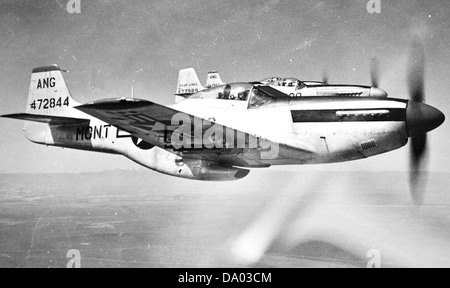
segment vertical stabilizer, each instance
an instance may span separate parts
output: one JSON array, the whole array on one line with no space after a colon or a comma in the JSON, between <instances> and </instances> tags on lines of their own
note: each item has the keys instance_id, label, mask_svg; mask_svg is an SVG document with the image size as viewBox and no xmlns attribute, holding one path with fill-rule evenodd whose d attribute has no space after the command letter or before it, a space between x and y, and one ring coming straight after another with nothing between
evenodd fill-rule
<instances>
[{"instance_id":1,"label":"vertical stabilizer","mask_svg":"<svg viewBox=\"0 0 450 288\"><path fill-rule=\"evenodd\" d=\"M27 104L26 113L31 114L61 116L71 116L72 107L79 105L73 99L63 77L61 70L57 65L35 68L32 73L28 98Z\"/></svg>"},{"instance_id":2,"label":"vertical stabilizer","mask_svg":"<svg viewBox=\"0 0 450 288\"><path fill-rule=\"evenodd\" d=\"M213 71L208 73L206 87L209 88L223 85L226 83L223 83L218 72L219 71Z\"/></svg>"},{"instance_id":3,"label":"vertical stabilizer","mask_svg":"<svg viewBox=\"0 0 450 288\"><path fill-rule=\"evenodd\" d=\"M179 71L179 74L177 88L176 94L177 98L176 102L188 96L196 93L200 91L205 89L201 84L197 75L194 69L192 68L186 68L188 69L183 69Z\"/></svg>"}]
</instances>

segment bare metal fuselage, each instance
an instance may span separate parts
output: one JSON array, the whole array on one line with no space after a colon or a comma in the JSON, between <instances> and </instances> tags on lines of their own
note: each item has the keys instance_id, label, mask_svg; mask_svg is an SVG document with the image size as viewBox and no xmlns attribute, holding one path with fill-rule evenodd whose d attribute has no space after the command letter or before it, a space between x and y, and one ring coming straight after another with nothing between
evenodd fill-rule
<instances>
[{"instance_id":1,"label":"bare metal fuselage","mask_svg":"<svg viewBox=\"0 0 450 288\"><path fill-rule=\"evenodd\" d=\"M108 99L80 105L72 98L63 78L61 69L56 65L33 68L27 105L25 113L7 114L2 117L25 120L24 134L29 140L38 144L123 155L145 167L169 175L188 179L222 181L242 179L250 172L249 168L276 165L295 165L343 162L370 157L397 149L405 145L409 138L419 137L440 126L446 117L437 109L423 103L405 100L386 98L385 91L371 90L370 96L353 96L291 97L270 86L250 83L233 83L209 88L191 95L185 95L186 99L171 106L161 105L147 100L135 99ZM316 89L332 89L324 84ZM188 143L192 139L201 143Z\"/></svg>"},{"instance_id":2,"label":"bare metal fuselage","mask_svg":"<svg viewBox=\"0 0 450 288\"><path fill-rule=\"evenodd\" d=\"M396 118L392 121L382 114L387 112L406 110L406 101L401 100L346 97L314 98L294 98L255 108L249 108L247 101L207 100L203 99L187 99L172 107L178 110L205 119L213 119L222 125L262 137L274 143L279 143L277 148L262 154L251 164L246 165L242 160L238 166L255 166L256 161L262 165L285 165L331 163L348 161L370 157L397 149L405 145L408 139L404 120ZM25 135L32 141L49 145L125 155L134 161L150 168L155 168L158 155L177 159L176 155L186 158L201 158L203 154L215 153L211 151L174 151L174 156L166 156L167 152L158 147L143 149L135 143L129 134L97 119L92 119L89 125L48 125L37 123L26 123ZM216 157L217 161L232 164L237 155L222 154ZM238 155L239 159L254 158L253 152L242 148ZM86 118L84 112L76 111L78 115L71 115L75 117ZM303 114L308 118L302 119Z\"/></svg>"},{"instance_id":3,"label":"bare metal fuselage","mask_svg":"<svg viewBox=\"0 0 450 288\"><path fill-rule=\"evenodd\" d=\"M280 143L279 150L274 149L273 153L265 153L260 162L270 165L312 164L342 162L365 158L388 152L399 148L407 144L408 138L406 131L405 117L407 102L403 100L348 97L307 97L290 99L259 107L255 109L249 109L246 102L242 103L231 101L219 103L215 100L192 100L188 99L176 105L176 109L206 119L214 119L218 123L247 132L251 134L259 135L275 143ZM396 118L392 118L393 112L403 114ZM387 111L392 114L384 115ZM306 118L300 119L303 114Z\"/></svg>"}]
</instances>

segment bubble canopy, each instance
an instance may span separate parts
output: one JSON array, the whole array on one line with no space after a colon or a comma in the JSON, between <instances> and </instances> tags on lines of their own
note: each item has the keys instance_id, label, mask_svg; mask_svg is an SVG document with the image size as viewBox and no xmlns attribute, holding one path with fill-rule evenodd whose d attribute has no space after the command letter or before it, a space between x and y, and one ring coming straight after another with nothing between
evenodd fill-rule
<instances>
[{"instance_id":1,"label":"bubble canopy","mask_svg":"<svg viewBox=\"0 0 450 288\"><path fill-rule=\"evenodd\" d=\"M251 91L253 87L253 85L249 83L235 83L229 84L210 88L199 92L192 95L187 98L192 99L208 99L212 100L213 99L226 100L243 101L247 101L249 97Z\"/></svg>"},{"instance_id":2,"label":"bubble canopy","mask_svg":"<svg viewBox=\"0 0 450 288\"><path fill-rule=\"evenodd\" d=\"M287 87L292 87L301 88L305 86L306 86L303 82L296 78L291 77L289 78L274 77L270 77L259 81L262 83L268 85L278 86Z\"/></svg>"}]
</instances>

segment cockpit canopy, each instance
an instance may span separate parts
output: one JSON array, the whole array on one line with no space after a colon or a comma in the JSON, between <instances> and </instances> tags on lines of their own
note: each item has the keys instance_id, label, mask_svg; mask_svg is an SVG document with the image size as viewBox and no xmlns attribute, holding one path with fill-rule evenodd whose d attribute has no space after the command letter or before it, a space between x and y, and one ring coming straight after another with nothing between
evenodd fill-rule
<instances>
[{"instance_id":1,"label":"cockpit canopy","mask_svg":"<svg viewBox=\"0 0 450 288\"><path fill-rule=\"evenodd\" d=\"M260 86L260 83L256 86L250 83L234 83L213 87L203 90L188 97L188 99L208 100L231 101L238 101L242 103L248 104L248 108L256 108L271 102L281 99L285 99L289 100L289 96L275 89L268 86Z\"/></svg>"},{"instance_id":2,"label":"cockpit canopy","mask_svg":"<svg viewBox=\"0 0 450 288\"><path fill-rule=\"evenodd\" d=\"M263 84L273 86L290 87L294 87L298 89L300 89L306 86L306 84L298 79L293 77L287 78L274 77L270 77L259 81Z\"/></svg>"},{"instance_id":3,"label":"cockpit canopy","mask_svg":"<svg viewBox=\"0 0 450 288\"><path fill-rule=\"evenodd\" d=\"M212 100L217 99L229 100L242 101L247 101L251 90L253 85L249 83L234 83L232 84L228 84L210 88L199 92L190 96L189 99L208 99Z\"/></svg>"}]
</instances>

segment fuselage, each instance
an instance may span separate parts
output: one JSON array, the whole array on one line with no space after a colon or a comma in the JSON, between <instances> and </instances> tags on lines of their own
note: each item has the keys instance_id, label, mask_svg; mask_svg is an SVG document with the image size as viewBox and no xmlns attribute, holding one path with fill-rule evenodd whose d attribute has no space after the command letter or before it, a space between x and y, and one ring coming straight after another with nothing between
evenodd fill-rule
<instances>
[{"instance_id":1,"label":"fuselage","mask_svg":"<svg viewBox=\"0 0 450 288\"><path fill-rule=\"evenodd\" d=\"M246 83L237 83L230 87L220 86L208 89L195 94L181 102L170 106L175 109L267 140L274 144L270 149L260 154L256 160L261 166L311 164L342 162L365 158L397 149L407 144L406 117L407 100L348 97L307 97L276 99L261 104L256 95L256 88ZM133 138L127 133L100 120L92 119L88 125L51 125L46 128L47 132L42 133L42 123L28 123L25 130L27 138L37 143L92 151L122 154L145 166L145 155L158 153L162 149ZM183 158L200 157L202 153L209 153L213 151L204 151L184 149L173 151L173 154ZM237 158L224 153L216 157L217 161L231 165ZM242 159L253 157L251 149L240 149L239 153ZM241 160L239 166L259 166ZM85 118L84 112L79 111L73 117Z\"/></svg>"},{"instance_id":2,"label":"fuselage","mask_svg":"<svg viewBox=\"0 0 450 288\"><path fill-rule=\"evenodd\" d=\"M254 135L258 135L274 143L281 144L271 153L265 153L261 162L270 165L310 164L341 162L365 158L397 149L405 145L408 138L405 125L407 100L348 97L299 97L280 99L256 107L252 105L253 89L243 83L231 85L230 92L224 92L225 86L217 87L203 91L173 106L176 109L205 119L209 119L226 126ZM239 97L244 90L248 97Z\"/></svg>"}]
</instances>

